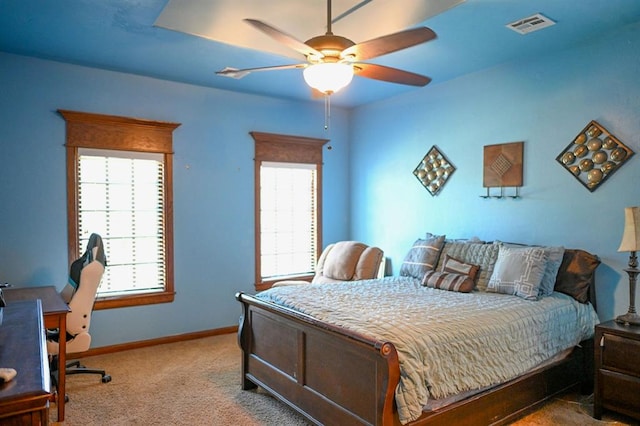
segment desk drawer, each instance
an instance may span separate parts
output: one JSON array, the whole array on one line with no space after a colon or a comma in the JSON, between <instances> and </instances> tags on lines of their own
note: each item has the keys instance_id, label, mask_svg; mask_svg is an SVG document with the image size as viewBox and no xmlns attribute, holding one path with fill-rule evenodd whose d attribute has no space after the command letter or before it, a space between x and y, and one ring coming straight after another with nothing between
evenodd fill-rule
<instances>
[{"instance_id":1,"label":"desk drawer","mask_svg":"<svg viewBox=\"0 0 640 426\"><path fill-rule=\"evenodd\" d=\"M640 364L637 357L640 352L640 341L630 339L611 334L604 333L603 338L604 340L602 350L602 367L607 369L621 372L635 376L640 378Z\"/></svg>"},{"instance_id":2,"label":"desk drawer","mask_svg":"<svg viewBox=\"0 0 640 426\"><path fill-rule=\"evenodd\" d=\"M633 377L605 370L601 370L597 373L601 375L602 391L602 405L608 408L614 409L636 418L640 418L640 379Z\"/></svg>"}]
</instances>

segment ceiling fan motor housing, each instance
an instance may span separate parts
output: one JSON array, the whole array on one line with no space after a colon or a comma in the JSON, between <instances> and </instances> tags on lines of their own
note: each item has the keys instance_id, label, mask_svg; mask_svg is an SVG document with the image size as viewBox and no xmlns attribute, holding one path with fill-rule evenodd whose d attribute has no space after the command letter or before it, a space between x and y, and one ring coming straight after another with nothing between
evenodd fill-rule
<instances>
[{"instance_id":1,"label":"ceiling fan motor housing","mask_svg":"<svg viewBox=\"0 0 640 426\"><path fill-rule=\"evenodd\" d=\"M326 35L316 36L306 41L305 44L324 54L324 58L318 58L313 55L310 55L306 58L312 63L321 61L328 62L336 62L341 59L339 54L346 49L356 44L352 41L344 37L331 34L324 34Z\"/></svg>"}]
</instances>

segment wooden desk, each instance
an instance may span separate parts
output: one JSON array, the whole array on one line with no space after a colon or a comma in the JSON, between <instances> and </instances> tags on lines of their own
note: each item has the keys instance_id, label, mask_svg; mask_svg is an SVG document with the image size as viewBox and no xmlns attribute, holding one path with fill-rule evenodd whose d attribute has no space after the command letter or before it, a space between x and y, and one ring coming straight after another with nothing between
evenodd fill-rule
<instances>
[{"instance_id":1,"label":"wooden desk","mask_svg":"<svg viewBox=\"0 0 640 426\"><path fill-rule=\"evenodd\" d=\"M12 287L3 289L3 294L7 304L9 306L14 302L40 299L44 318L44 324L46 328L59 328L60 332L60 336L66 336L66 316L69 311L69 307L64 301L57 290L55 286L45 286L43 287ZM64 419L65 411L66 359L66 341L63 337L59 343L58 370L58 388L55 395L57 407L57 420L61 423Z\"/></svg>"},{"instance_id":2,"label":"wooden desk","mask_svg":"<svg viewBox=\"0 0 640 426\"><path fill-rule=\"evenodd\" d=\"M17 372L16 378L0 385L0 425L48 425L49 419L50 380L41 301L37 300L15 302L3 308L3 321L0 327L0 367L7 367L14 368Z\"/></svg>"}]
</instances>

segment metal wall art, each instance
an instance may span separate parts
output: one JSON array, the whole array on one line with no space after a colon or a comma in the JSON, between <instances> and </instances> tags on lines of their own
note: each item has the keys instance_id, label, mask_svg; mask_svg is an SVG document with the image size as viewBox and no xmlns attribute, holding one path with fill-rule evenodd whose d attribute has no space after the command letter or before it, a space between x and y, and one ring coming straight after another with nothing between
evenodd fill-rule
<instances>
[{"instance_id":1,"label":"metal wall art","mask_svg":"<svg viewBox=\"0 0 640 426\"><path fill-rule=\"evenodd\" d=\"M446 182L456 169L438 149L435 144L428 152L414 170L413 173L416 177L429 192L434 197L442 188Z\"/></svg>"},{"instance_id":2,"label":"metal wall art","mask_svg":"<svg viewBox=\"0 0 640 426\"><path fill-rule=\"evenodd\" d=\"M630 158L635 153L626 146L596 121L591 121L555 159L592 193Z\"/></svg>"},{"instance_id":3,"label":"metal wall art","mask_svg":"<svg viewBox=\"0 0 640 426\"><path fill-rule=\"evenodd\" d=\"M492 145L488 145L484 147L483 169L483 186L487 190L486 195L482 195L483 198L520 198L519 189L523 184L523 148L524 142L514 142ZM515 195L505 196L505 187L515 187ZM499 187L500 191L499 195L490 195L490 189Z\"/></svg>"}]
</instances>

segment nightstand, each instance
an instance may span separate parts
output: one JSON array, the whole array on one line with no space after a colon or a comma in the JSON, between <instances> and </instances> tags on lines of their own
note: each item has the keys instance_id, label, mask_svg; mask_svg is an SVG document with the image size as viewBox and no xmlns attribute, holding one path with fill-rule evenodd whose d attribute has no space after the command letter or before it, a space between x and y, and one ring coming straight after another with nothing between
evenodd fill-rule
<instances>
[{"instance_id":1,"label":"nightstand","mask_svg":"<svg viewBox=\"0 0 640 426\"><path fill-rule=\"evenodd\" d=\"M594 342L595 358L594 418L600 419L604 408L629 416L640 419L640 327L626 326L611 321L596 325Z\"/></svg>"}]
</instances>

